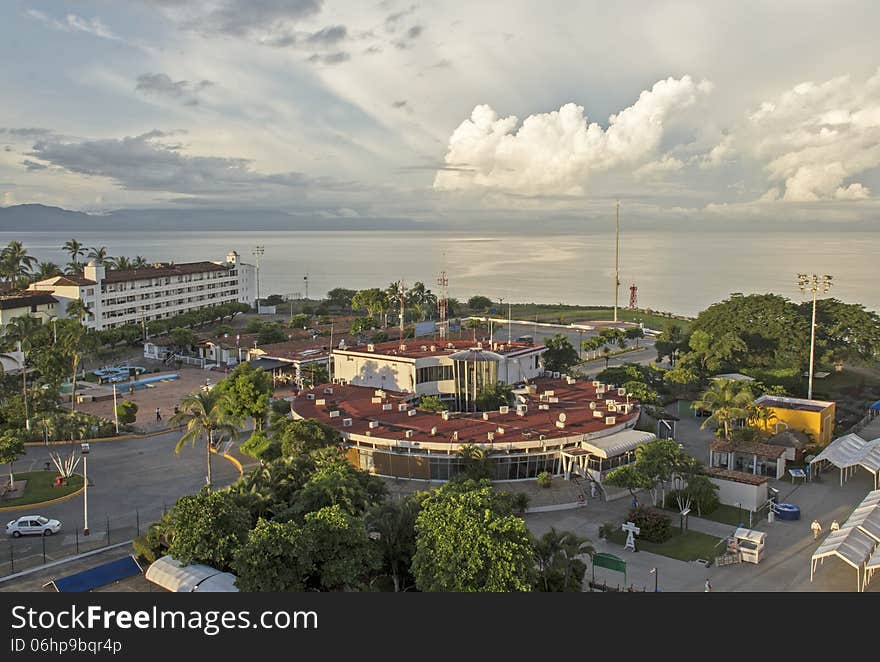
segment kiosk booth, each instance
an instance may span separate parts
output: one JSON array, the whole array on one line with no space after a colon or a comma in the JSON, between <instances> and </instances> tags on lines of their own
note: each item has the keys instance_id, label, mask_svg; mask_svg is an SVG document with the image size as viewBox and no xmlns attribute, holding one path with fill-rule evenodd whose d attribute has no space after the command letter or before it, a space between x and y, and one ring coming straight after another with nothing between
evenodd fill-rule
<instances>
[{"instance_id":1,"label":"kiosk booth","mask_svg":"<svg viewBox=\"0 0 880 662\"><path fill-rule=\"evenodd\" d=\"M759 563L764 553L766 536L765 532L747 529L741 527L736 529L734 536L734 540L736 545L739 550L742 562L747 562L757 564Z\"/></svg>"}]
</instances>

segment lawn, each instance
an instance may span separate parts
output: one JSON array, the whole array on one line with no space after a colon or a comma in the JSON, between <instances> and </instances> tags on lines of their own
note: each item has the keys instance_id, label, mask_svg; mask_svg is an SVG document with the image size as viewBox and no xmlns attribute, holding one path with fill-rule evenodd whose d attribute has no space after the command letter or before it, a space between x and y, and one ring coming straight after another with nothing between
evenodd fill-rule
<instances>
[{"instance_id":1,"label":"lawn","mask_svg":"<svg viewBox=\"0 0 880 662\"><path fill-rule=\"evenodd\" d=\"M23 496L9 500L0 500L0 508L24 506L54 499L68 495L83 487L83 476L76 474L70 480L68 486L55 488L53 482L58 473L54 471L35 471L37 472L14 473L15 480L28 480ZM3 474L1 480L8 480L8 474Z\"/></svg>"},{"instance_id":2,"label":"lawn","mask_svg":"<svg viewBox=\"0 0 880 662\"><path fill-rule=\"evenodd\" d=\"M697 517L718 522L736 527L742 522L745 527L749 527L749 513L746 509L741 509L735 506L725 505L721 504L712 513L705 513L698 515L696 509L692 509L691 516ZM677 508L667 508L665 509L673 514L673 522L677 521L679 512ZM757 521L757 515L752 515L752 522Z\"/></svg>"},{"instance_id":3,"label":"lawn","mask_svg":"<svg viewBox=\"0 0 880 662\"><path fill-rule=\"evenodd\" d=\"M602 307L586 307L543 304L513 304L511 308L511 315L515 318L533 320L537 317L537 321L543 322L569 324L574 322L598 320L608 321L613 319L613 309ZM659 330L663 330L667 325L676 324L685 329L691 324L689 319L647 312L643 310L631 310L624 308L618 308L618 319L622 321L641 322L648 328Z\"/></svg>"},{"instance_id":4,"label":"lawn","mask_svg":"<svg viewBox=\"0 0 880 662\"><path fill-rule=\"evenodd\" d=\"M693 561L698 559L711 560L723 549L719 544L721 539L700 532L689 530L683 533L678 528L674 528L672 537L664 543L654 543L640 540L636 537L636 549L653 553L684 561ZM610 541L623 546L627 535L622 531L616 531L608 537Z\"/></svg>"}]
</instances>

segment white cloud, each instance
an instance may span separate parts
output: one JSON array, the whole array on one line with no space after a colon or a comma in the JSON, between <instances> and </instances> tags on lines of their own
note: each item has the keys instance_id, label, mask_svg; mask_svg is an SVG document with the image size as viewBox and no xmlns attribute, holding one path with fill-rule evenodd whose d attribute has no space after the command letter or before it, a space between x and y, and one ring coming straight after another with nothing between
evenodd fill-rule
<instances>
[{"instance_id":1,"label":"white cloud","mask_svg":"<svg viewBox=\"0 0 880 662\"><path fill-rule=\"evenodd\" d=\"M643 91L633 105L610 117L607 130L595 122L589 123L583 107L570 103L553 112L528 116L517 131L518 120L514 115L502 118L488 105L477 105L469 119L461 123L451 136L445 160L447 164L466 164L475 170L470 172L444 170L436 174L433 187L444 190L494 188L529 194L577 194L592 175L622 166L637 167L648 162L654 157L664 135L666 120L674 113L695 103L698 97L711 91L711 84L705 81L696 84L689 75L678 79L670 78L656 82L651 90ZM671 159L664 166L667 170L676 163Z\"/></svg>"},{"instance_id":2,"label":"white cloud","mask_svg":"<svg viewBox=\"0 0 880 662\"><path fill-rule=\"evenodd\" d=\"M781 198L786 201L801 202L836 199L841 200L856 200L870 197L869 189L852 178L880 165L880 70L865 82L852 80L849 76L840 76L821 83L808 82L800 83L773 100L765 101L755 110L747 114L747 123L738 130L735 140L739 147L764 162L771 183L782 188Z\"/></svg>"},{"instance_id":3,"label":"white cloud","mask_svg":"<svg viewBox=\"0 0 880 662\"><path fill-rule=\"evenodd\" d=\"M667 154L658 160L650 162L636 169L633 174L638 179L648 179L661 177L669 173L675 172L684 167L684 162Z\"/></svg>"},{"instance_id":4,"label":"white cloud","mask_svg":"<svg viewBox=\"0 0 880 662\"><path fill-rule=\"evenodd\" d=\"M119 41L122 39L117 35L97 17L90 19L84 18L72 13L67 14L64 20L57 20L39 10L29 9L25 13L32 18L40 21L55 29L67 32L83 32L106 39Z\"/></svg>"}]
</instances>

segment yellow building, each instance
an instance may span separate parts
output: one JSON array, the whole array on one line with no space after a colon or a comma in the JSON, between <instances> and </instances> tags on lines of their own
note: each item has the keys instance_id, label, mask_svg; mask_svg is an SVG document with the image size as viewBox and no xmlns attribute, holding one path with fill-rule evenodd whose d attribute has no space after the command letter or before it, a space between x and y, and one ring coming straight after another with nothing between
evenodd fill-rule
<instances>
[{"instance_id":1,"label":"yellow building","mask_svg":"<svg viewBox=\"0 0 880 662\"><path fill-rule=\"evenodd\" d=\"M771 410L775 417L768 421L758 423L765 429L776 434L789 428L809 434L813 442L825 445L831 442L834 432L836 406L834 402L765 395L756 400L755 404L764 406Z\"/></svg>"}]
</instances>

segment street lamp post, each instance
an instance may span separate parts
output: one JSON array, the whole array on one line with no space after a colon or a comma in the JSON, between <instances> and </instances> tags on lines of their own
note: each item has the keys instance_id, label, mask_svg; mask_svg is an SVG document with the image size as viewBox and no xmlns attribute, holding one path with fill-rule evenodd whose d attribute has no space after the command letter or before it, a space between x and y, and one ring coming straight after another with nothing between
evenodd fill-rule
<instances>
[{"instance_id":1,"label":"street lamp post","mask_svg":"<svg viewBox=\"0 0 880 662\"><path fill-rule=\"evenodd\" d=\"M261 258L265 251L264 245L258 245L253 250L253 254L256 260L256 301L257 315L260 311L260 268Z\"/></svg>"},{"instance_id":2,"label":"street lamp post","mask_svg":"<svg viewBox=\"0 0 880 662\"><path fill-rule=\"evenodd\" d=\"M83 508L84 506L84 515L83 536L89 536L88 518L88 502L87 498L88 490L87 461L88 455L90 451L89 443L81 443L81 450L83 461L83 467L84 489L83 493L84 497Z\"/></svg>"},{"instance_id":3,"label":"street lamp post","mask_svg":"<svg viewBox=\"0 0 880 662\"><path fill-rule=\"evenodd\" d=\"M113 393L113 399L114 415L115 429L117 436L119 433L119 422L117 404L117 395L116 384L114 381L112 385Z\"/></svg>"},{"instance_id":4,"label":"street lamp post","mask_svg":"<svg viewBox=\"0 0 880 662\"><path fill-rule=\"evenodd\" d=\"M815 340L816 320L816 313L817 295L820 291L824 293L828 291L832 284L832 276L827 274L820 277L815 274L810 275L804 274L798 274L798 282L801 292L805 292L808 290L812 292L812 308L811 331L810 353L809 366L808 399L812 399L814 371Z\"/></svg>"},{"instance_id":5,"label":"street lamp post","mask_svg":"<svg viewBox=\"0 0 880 662\"><path fill-rule=\"evenodd\" d=\"M655 578L655 587L654 592L659 592L658 586L659 580L659 572L657 568L653 567L650 572L650 574L653 574Z\"/></svg>"}]
</instances>

